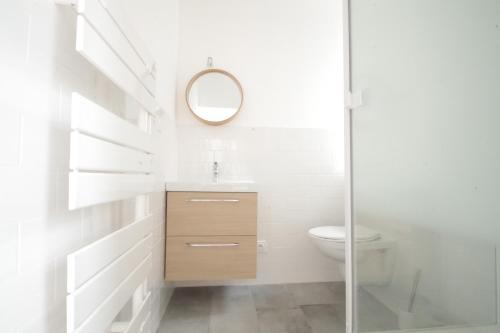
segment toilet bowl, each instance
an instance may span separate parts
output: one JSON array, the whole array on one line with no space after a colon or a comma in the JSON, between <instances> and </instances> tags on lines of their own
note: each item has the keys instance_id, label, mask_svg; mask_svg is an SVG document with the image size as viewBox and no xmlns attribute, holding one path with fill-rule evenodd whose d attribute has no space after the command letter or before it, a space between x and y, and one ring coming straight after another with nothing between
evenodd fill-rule
<instances>
[{"instance_id":1,"label":"toilet bowl","mask_svg":"<svg viewBox=\"0 0 500 333\"><path fill-rule=\"evenodd\" d=\"M356 244L356 260L357 266L365 283L380 284L384 284L388 282L392 276L394 257L392 249L396 243L378 231L362 226L356 226L355 238ZM322 253L338 262L343 276L345 277L346 243L346 231L344 226L321 226L310 229L308 233L313 242ZM370 260L366 260L369 256Z\"/></svg>"},{"instance_id":2,"label":"toilet bowl","mask_svg":"<svg viewBox=\"0 0 500 333\"><path fill-rule=\"evenodd\" d=\"M345 262L345 251L346 231L344 226L322 226L320 227L316 227L309 230L309 235L313 241L323 254L338 261ZM373 242L381 238L381 234L378 232L368 228L358 226L355 233L358 250L361 250L367 246L362 246L363 243ZM365 254L364 251L358 251L357 261L362 260Z\"/></svg>"}]
</instances>

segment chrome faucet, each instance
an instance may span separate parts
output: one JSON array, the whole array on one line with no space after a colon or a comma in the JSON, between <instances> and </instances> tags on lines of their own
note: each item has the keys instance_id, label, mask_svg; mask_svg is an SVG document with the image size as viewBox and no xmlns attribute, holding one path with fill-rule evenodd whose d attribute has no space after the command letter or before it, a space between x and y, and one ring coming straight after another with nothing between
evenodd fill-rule
<instances>
[{"instance_id":1,"label":"chrome faucet","mask_svg":"<svg viewBox=\"0 0 500 333\"><path fill-rule=\"evenodd\" d=\"M218 183L219 181L219 176L220 170L219 163L216 161L214 161L212 169L213 172L212 177L213 175L212 181L213 179L213 183Z\"/></svg>"}]
</instances>

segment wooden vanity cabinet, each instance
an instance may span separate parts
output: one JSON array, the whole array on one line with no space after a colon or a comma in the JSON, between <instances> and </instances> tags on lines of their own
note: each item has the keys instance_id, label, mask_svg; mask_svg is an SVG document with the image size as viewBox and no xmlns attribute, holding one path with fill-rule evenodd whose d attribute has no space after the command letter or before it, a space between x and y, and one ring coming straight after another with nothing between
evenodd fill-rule
<instances>
[{"instance_id":1,"label":"wooden vanity cabinet","mask_svg":"<svg viewBox=\"0 0 500 333\"><path fill-rule=\"evenodd\" d=\"M166 231L166 259L165 280L172 281L213 280L251 279L256 277L257 235L257 193L185 192L167 192Z\"/></svg>"}]
</instances>

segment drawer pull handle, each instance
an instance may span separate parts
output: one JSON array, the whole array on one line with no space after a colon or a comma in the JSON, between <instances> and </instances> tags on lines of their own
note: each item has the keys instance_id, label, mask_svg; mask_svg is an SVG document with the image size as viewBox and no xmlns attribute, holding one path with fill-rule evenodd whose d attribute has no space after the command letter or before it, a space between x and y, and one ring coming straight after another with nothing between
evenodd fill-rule
<instances>
[{"instance_id":1,"label":"drawer pull handle","mask_svg":"<svg viewBox=\"0 0 500 333\"><path fill-rule=\"evenodd\" d=\"M187 246L192 247L237 247L241 244L237 243L186 243Z\"/></svg>"},{"instance_id":2,"label":"drawer pull handle","mask_svg":"<svg viewBox=\"0 0 500 333\"><path fill-rule=\"evenodd\" d=\"M217 202L234 203L238 203L241 201L238 199L188 199L187 202L192 202L196 203L203 202Z\"/></svg>"}]
</instances>

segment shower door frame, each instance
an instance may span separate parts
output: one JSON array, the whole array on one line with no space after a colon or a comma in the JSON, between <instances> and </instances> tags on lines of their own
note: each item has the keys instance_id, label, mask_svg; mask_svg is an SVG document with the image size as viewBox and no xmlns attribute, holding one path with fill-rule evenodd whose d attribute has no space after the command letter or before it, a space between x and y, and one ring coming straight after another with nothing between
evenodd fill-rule
<instances>
[{"instance_id":1,"label":"shower door frame","mask_svg":"<svg viewBox=\"0 0 500 333\"><path fill-rule=\"evenodd\" d=\"M351 58L351 35L350 31L351 15L350 0L343 0L343 45L344 67L344 126L345 148L345 209L346 247L345 252L346 256L345 261L346 299L346 333L353 333L357 332L356 322L356 290L355 286L356 276L355 254L353 238L354 232L352 196L352 112L353 108L352 101Z\"/></svg>"}]
</instances>

